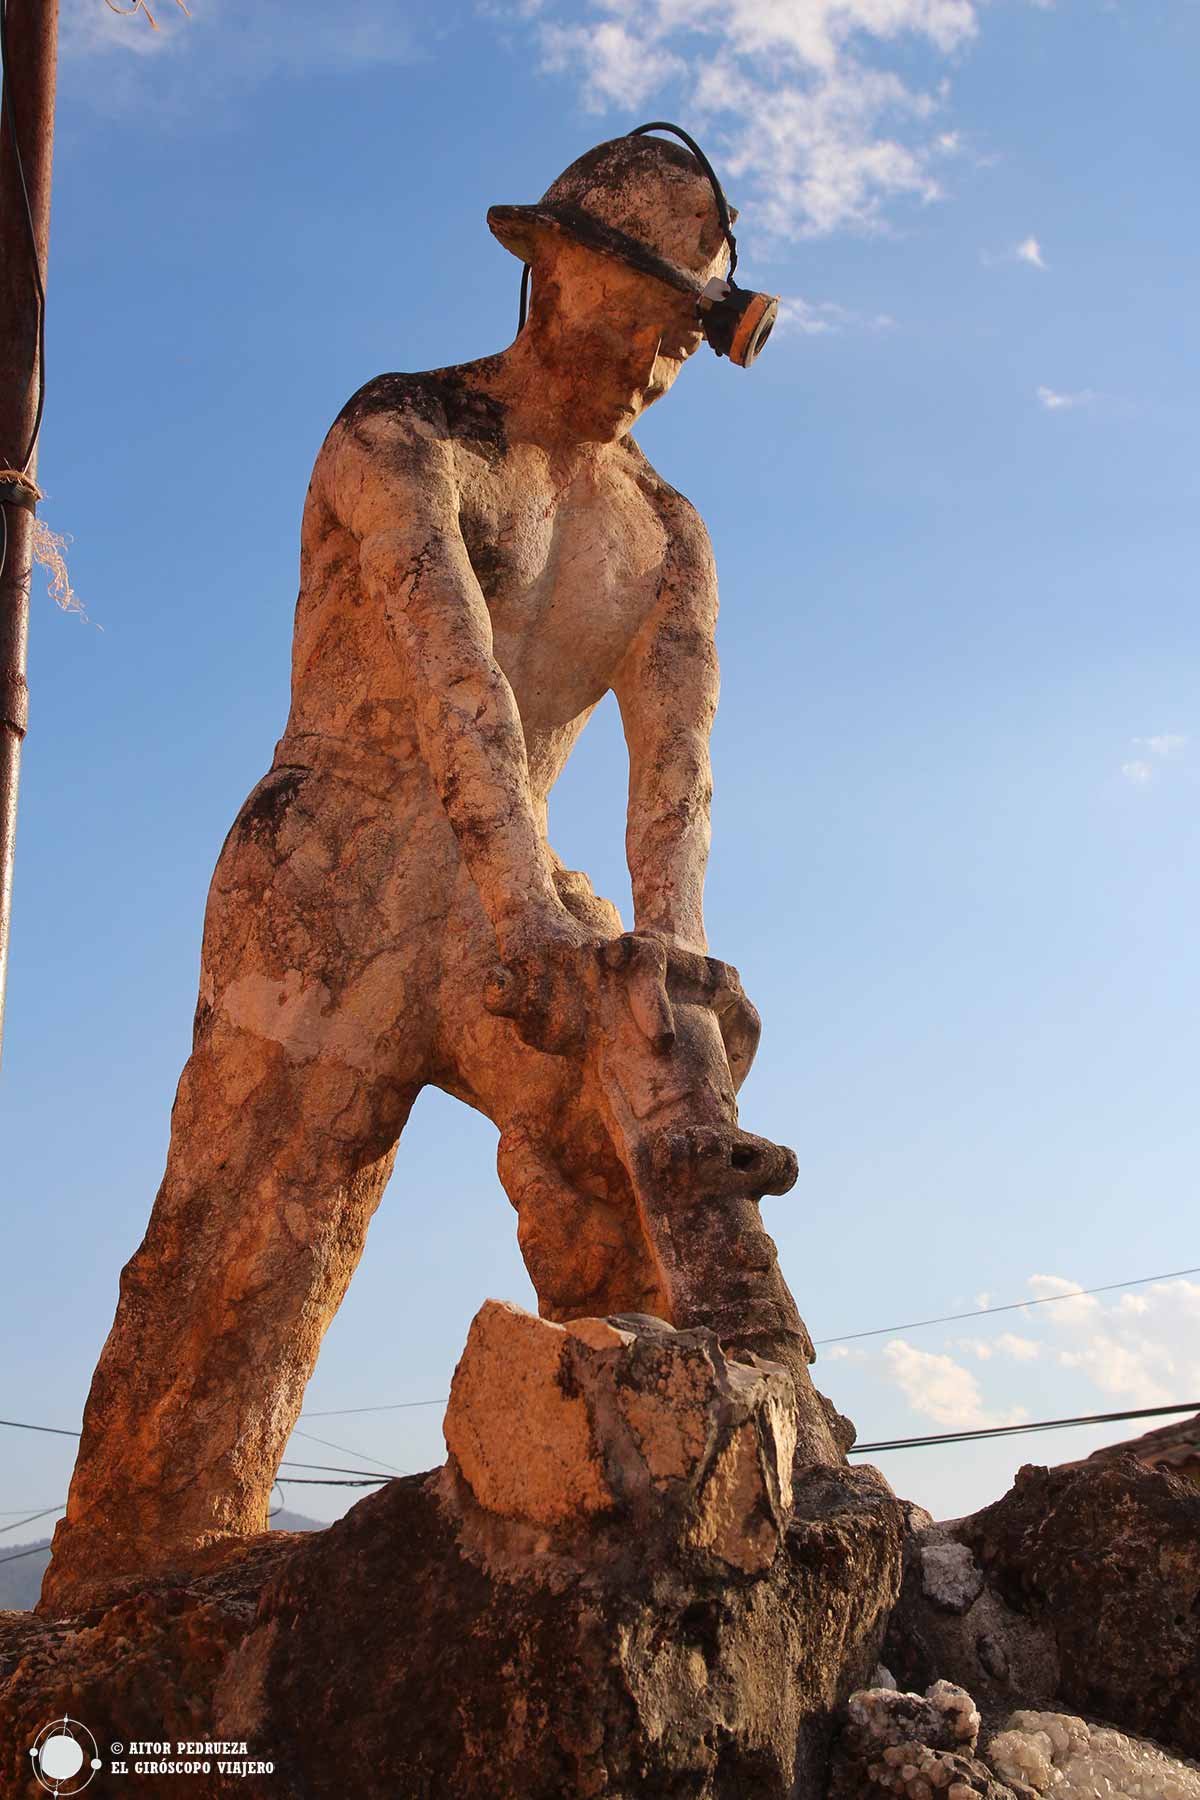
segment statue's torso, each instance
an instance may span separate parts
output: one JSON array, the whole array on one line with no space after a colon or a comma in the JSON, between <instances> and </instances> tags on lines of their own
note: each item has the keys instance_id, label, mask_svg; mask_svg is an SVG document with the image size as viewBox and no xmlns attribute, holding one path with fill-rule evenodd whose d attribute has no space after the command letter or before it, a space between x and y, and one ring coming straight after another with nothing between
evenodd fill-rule
<instances>
[{"instance_id":1,"label":"statue's torso","mask_svg":"<svg viewBox=\"0 0 1200 1800\"><path fill-rule=\"evenodd\" d=\"M669 542L665 488L632 441L597 448L571 469L555 470L541 448L524 443L497 448L464 434L451 442L458 493L458 525L491 618L495 657L513 689L525 732L534 797L543 802L594 706L612 686L619 665L655 603ZM415 772L420 762L397 653L381 608L366 596L360 576L357 542L324 502L315 480L304 519L300 596L297 604L289 742L314 733L328 748L381 753Z\"/></svg>"}]
</instances>

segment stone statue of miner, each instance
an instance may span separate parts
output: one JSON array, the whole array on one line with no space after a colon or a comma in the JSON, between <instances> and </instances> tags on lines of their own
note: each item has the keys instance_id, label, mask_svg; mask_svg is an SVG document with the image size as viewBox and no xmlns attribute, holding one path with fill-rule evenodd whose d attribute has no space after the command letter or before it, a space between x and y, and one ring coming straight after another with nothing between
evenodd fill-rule
<instances>
[{"instance_id":1,"label":"stone statue of miner","mask_svg":"<svg viewBox=\"0 0 1200 1800\"><path fill-rule=\"evenodd\" d=\"M758 1217L757 1198L795 1181L795 1157L738 1129L734 1094L757 1043L757 1018L730 967L707 959L702 897L709 838L709 735L717 700L716 583L707 532L692 506L655 471L629 434L703 340L700 295L728 260L717 188L690 151L652 135L604 143L570 166L536 207L494 207L490 228L532 271L530 316L508 350L455 368L377 377L350 399L320 448L304 508L290 714L270 770L247 799L220 853L207 906L193 1048L174 1103L168 1165L143 1242L122 1272L117 1313L94 1375L65 1519L58 1526L41 1606L64 1611L100 1582L172 1565L264 1529L272 1485L325 1331L344 1296L416 1094L430 1082L487 1114L500 1130L498 1165L543 1314L557 1319L638 1311L720 1330L723 1340L786 1362L798 1384L801 1459L838 1463L845 1432L808 1377L811 1348ZM611 689L618 699L629 750L628 852L634 931L547 843L547 799L593 709Z\"/></svg>"}]
</instances>

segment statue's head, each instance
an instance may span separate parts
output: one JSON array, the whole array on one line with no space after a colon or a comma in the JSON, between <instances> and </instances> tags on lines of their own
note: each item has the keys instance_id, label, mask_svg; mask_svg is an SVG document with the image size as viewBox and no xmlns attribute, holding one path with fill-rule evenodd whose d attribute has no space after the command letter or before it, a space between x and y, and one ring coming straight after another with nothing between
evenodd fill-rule
<instances>
[{"instance_id":1,"label":"statue's head","mask_svg":"<svg viewBox=\"0 0 1200 1800\"><path fill-rule=\"evenodd\" d=\"M487 221L496 238L524 262L532 281L532 303L527 330L537 335L539 354L570 376L572 422L603 437L623 434L643 410L670 387L687 357L708 337L714 348L743 365L752 361L771 330L776 302L728 283L726 272L737 257L730 227L734 217L709 166L689 150L655 136L636 133L600 144L570 165L535 206L492 206Z\"/></svg>"}]
</instances>

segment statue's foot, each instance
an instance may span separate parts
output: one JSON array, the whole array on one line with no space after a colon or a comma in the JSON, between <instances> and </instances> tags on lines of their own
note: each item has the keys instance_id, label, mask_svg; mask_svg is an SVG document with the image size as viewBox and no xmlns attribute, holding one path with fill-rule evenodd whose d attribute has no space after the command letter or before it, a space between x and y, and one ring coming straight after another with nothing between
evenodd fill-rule
<instances>
[{"instance_id":1,"label":"statue's foot","mask_svg":"<svg viewBox=\"0 0 1200 1800\"><path fill-rule=\"evenodd\" d=\"M35 1611L42 1618L58 1618L108 1607L147 1588L182 1585L235 1561L275 1534L207 1533L204 1542L193 1538L172 1543L160 1537L154 1540L124 1541L62 1522L55 1532L51 1556Z\"/></svg>"}]
</instances>

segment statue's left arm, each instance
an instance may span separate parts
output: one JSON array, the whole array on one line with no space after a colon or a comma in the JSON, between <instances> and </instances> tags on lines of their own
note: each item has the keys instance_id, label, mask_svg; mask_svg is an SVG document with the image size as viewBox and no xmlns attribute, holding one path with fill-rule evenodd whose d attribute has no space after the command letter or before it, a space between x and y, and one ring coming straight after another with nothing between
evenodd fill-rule
<instances>
[{"instance_id":1,"label":"statue's left arm","mask_svg":"<svg viewBox=\"0 0 1200 1800\"><path fill-rule=\"evenodd\" d=\"M613 684L619 703L631 762L626 844L637 930L657 932L687 948L703 952L707 947L703 915L703 886L710 841L711 774L709 740L718 698L719 678L715 642L717 583L711 548L703 522L689 503L669 490L669 499L660 502L669 536L654 607L625 655Z\"/></svg>"}]
</instances>

